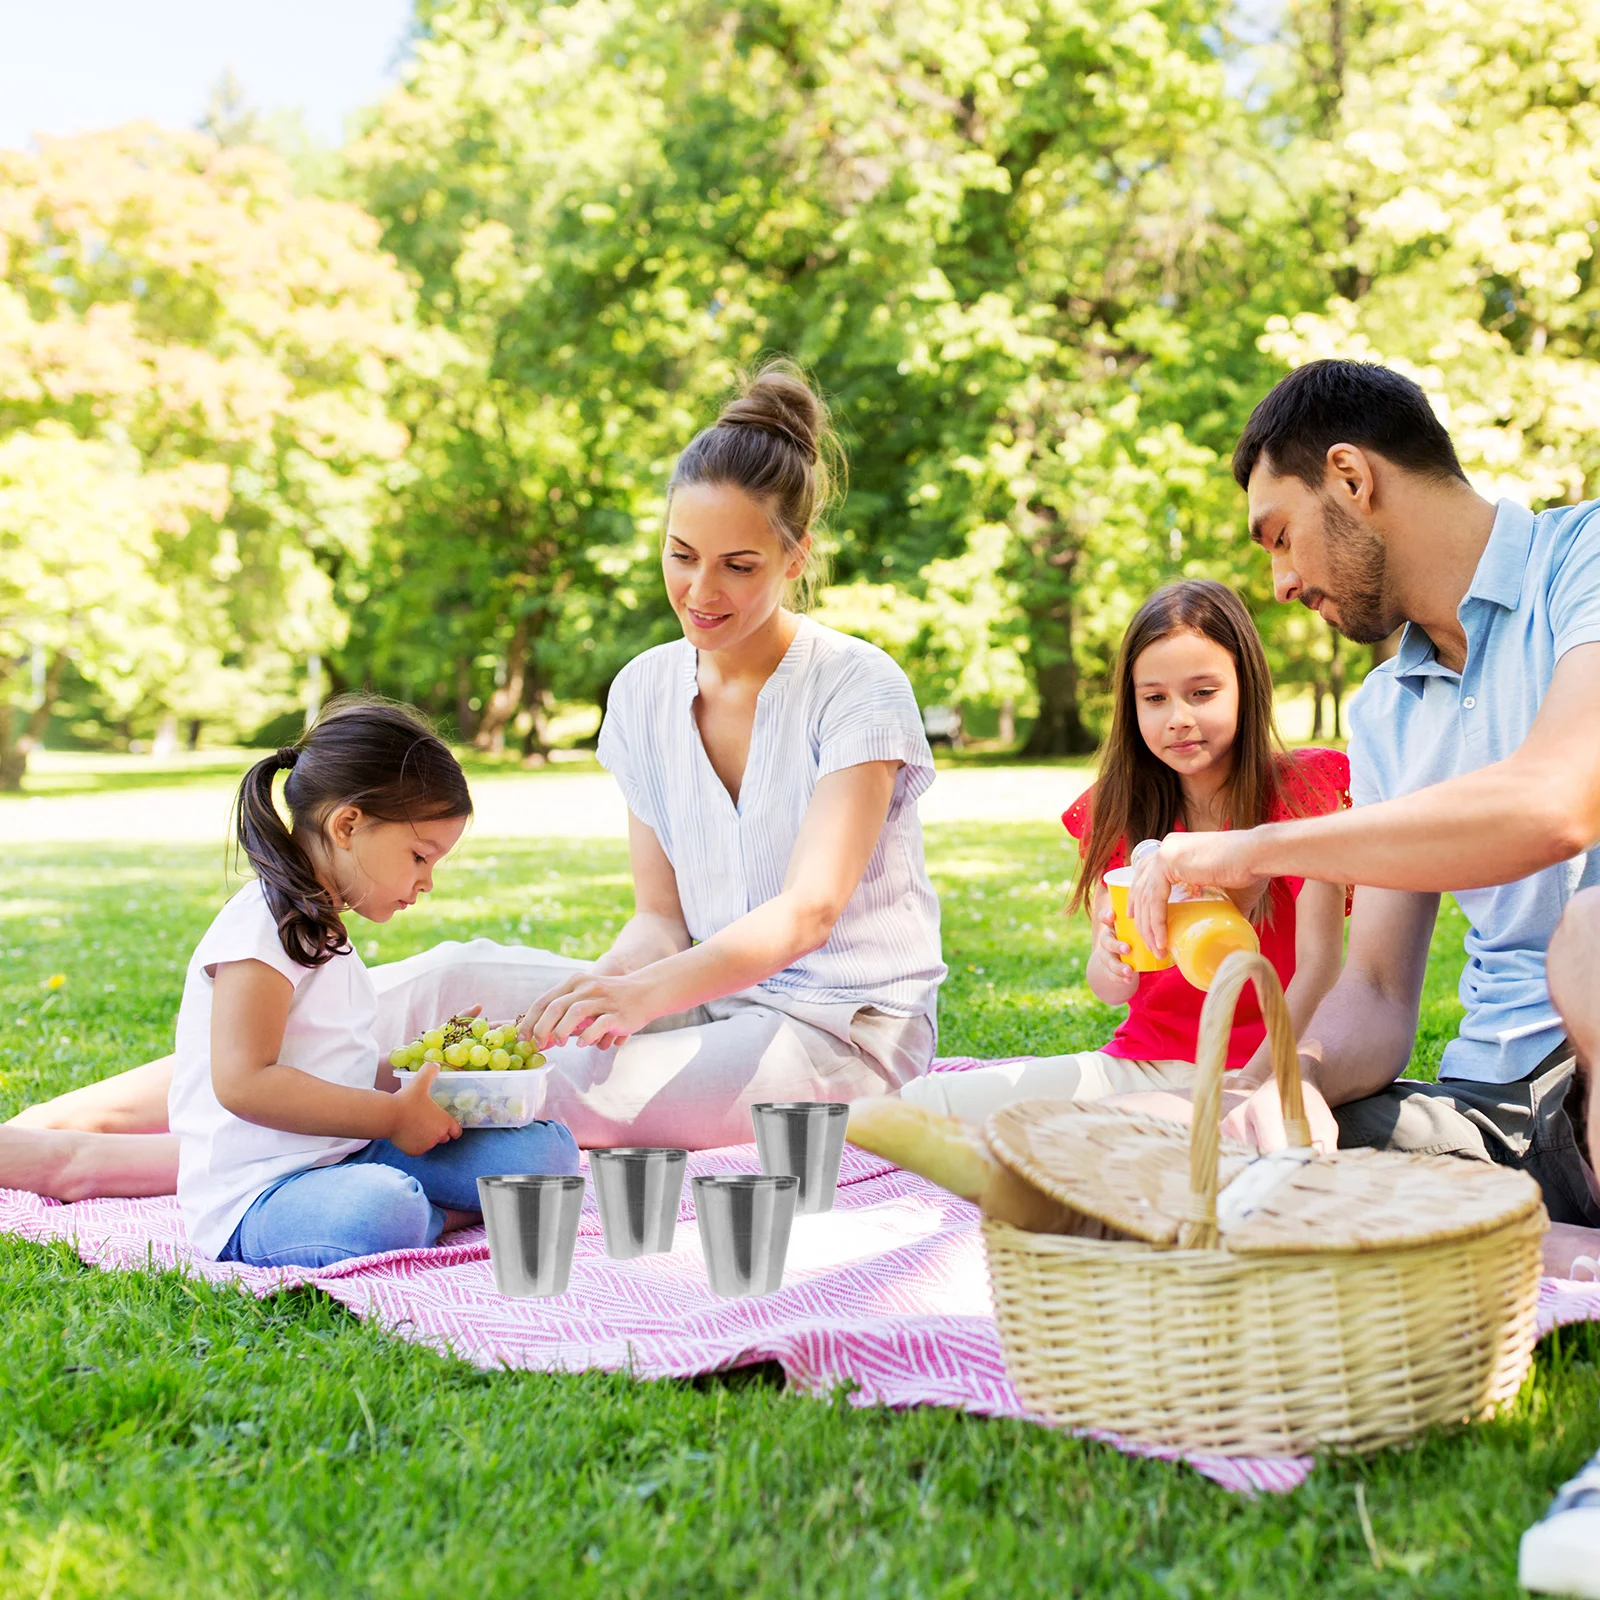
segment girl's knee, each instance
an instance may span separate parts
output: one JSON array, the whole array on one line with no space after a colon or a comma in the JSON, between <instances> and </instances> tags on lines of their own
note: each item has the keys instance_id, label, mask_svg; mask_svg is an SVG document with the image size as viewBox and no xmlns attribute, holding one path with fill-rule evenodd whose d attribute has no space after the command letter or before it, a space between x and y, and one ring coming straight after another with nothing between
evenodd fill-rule
<instances>
[{"instance_id":1,"label":"girl's knee","mask_svg":"<svg viewBox=\"0 0 1600 1600\"><path fill-rule=\"evenodd\" d=\"M580 1155L578 1145L570 1129L563 1123L553 1121L534 1125L545 1130L546 1150L544 1171L558 1175L573 1175L579 1171Z\"/></svg>"},{"instance_id":2,"label":"girl's knee","mask_svg":"<svg viewBox=\"0 0 1600 1600\"><path fill-rule=\"evenodd\" d=\"M490 1164L499 1171L553 1175L572 1175L578 1173L580 1158L578 1145L569 1128L560 1121L536 1121L520 1129L495 1130L488 1136L495 1141Z\"/></svg>"},{"instance_id":3,"label":"girl's knee","mask_svg":"<svg viewBox=\"0 0 1600 1600\"><path fill-rule=\"evenodd\" d=\"M426 1245L432 1228L432 1205L418 1180L402 1171L377 1163L349 1167L350 1183L342 1197L344 1214L339 1223L348 1230L353 1243L361 1246L351 1254L371 1254Z\"/></svg>"}]
</instances>

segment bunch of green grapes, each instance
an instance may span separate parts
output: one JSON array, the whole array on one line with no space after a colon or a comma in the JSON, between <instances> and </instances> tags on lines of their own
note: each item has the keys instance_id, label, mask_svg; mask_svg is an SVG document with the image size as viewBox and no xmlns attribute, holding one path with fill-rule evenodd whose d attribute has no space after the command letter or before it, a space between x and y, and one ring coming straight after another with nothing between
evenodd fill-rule
<instances>
[{"instance_id":1,"label":"bunch of green grapes","mask_svg":"<svg viewBox=\"0 0 1600 1600\"><path fill-rule=\"evenodd\" d=\"M483 1017L460 1015L429 1031L410 1044L398 1047L389 1054L390 1065L398 1070L413 1070L428 1062L438 1063L442 1071L501 1071L538 1068L546 1065L546 1058L536 1050L532 1040L518 1040L515 1022L493 1028Z\"/></svg>"}]
</instances>

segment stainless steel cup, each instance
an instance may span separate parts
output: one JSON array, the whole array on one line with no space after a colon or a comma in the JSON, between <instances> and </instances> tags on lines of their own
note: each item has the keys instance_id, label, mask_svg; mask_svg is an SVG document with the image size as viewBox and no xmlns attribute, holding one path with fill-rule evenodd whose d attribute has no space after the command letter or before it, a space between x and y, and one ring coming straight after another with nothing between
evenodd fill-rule
<instances>
[{"instance_id":1,"label":"stainless steel cup","mask_svg":"<svg viewBox=\"0 0 1600 1600\"><path fill-rule=\"evenodd\" d=\"M796 1212L806 1214L830 1211L834 1200L849 1112L848 1104L823 1102L759 1103L750 1108L762 1172L771 1175L793 1174L799 1182Z\"/></svg>"},{"instance_id":2,"label":"stainless steel cup","mask_svg":"<svg viewBox=\"0 0 1600 1600\"><path fill-rule=\"evenodd\" d=\"M477 1183L496 1285L503 1295L519 1297L548 1296L563 1294L568 1284L583 1203L585 1180L578 1175L503 1175L479 1177Z\"/></svg>"},{"instance_id":3,"label":"stainless steel cup","mask_svg":"<svg viewBox=\"0 0 1600 1600\"><path fill-rule=\"evenodd\" d=\"M700 1239L712 1292L729 1298L765 1295L780 1288L800 1180L787 1174L766 1176L748 1175L695 1177L693 1186Z\"/></svg>"},{"instance_id":4,"label":"stainless steel cup","mask_svg":"<svg viewBox=\"0 0 1600 1600\"><path fill-rule=\"evenodd\" d=\"M612 1258L625 1259L671 1250L688 1155L681 1149L647 1148L618 1148L589 1151L590 1167L607 1253Z\"/></svg>"}]
</instances>

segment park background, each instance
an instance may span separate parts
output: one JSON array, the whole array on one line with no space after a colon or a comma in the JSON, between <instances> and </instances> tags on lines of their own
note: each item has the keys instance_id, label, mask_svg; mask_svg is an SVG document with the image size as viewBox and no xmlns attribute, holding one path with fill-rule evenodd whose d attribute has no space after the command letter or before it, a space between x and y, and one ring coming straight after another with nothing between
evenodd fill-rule
<instances>
[{"instance_id":1,"label":"park background","mask_svg":"<svg viewBox=\"0 0 1600 1600\"><path fill-rule=\"evenodd\" d=\"M922 702L960 705L970 733L1035 757L1089 752L1105 721L1107 668L1129 614L1154 585L1181 574L1222 578L1256 609L1297 737L1338 737L1341 699L1372 663L1302 610L1272 604L1266 565L1247 543L1228 453L1254 402L1296 361L1334 352L1389 361L1424 384L1480 490L1540 506L1589 493L1597 463L1600 15L1582 0L1289 1L1257 12L1218 0L769 0L732 6L635 0L419 0L390 72L337 140L292 111L254 108L243 78L217 81L196 128L138 122L0 151L0 786L18 786L35 747L139 749L282 742L328 692L365 687L416 702L485 754L532 760L593 735L608 684L625 659L675 632L655 569L671 459L763 351L793 353L831 396L851 456L849 491L825 531L834 573L817 615L881 644L907 667Z\"/></svg>"},{"instance_id":2,"label":"park background","mask_svg":"<svg viewBox=\"0 0 1600 1600\"><path fill-rule=\"evenodd\" d=\"M819 615L888 647L928 705L960 705L977 748L948 757L921 808L951 974L941 994L941 1047L992 1056L1093 1047L1117 1020L1083 985L1087 924L1060 914L1073 858L1055 815L1088 782L1112 651L1141 596L1173 575L1218 576L1244 593L1266 635L1290 735L1338 739L1341 703L1373 661L1270 595L1227 458L1250 407L1296 361L1330 352L1388 360L1427 388L1479 489L1541 507L1594 492L1597 442L1600 8L1593 0L1272 0L1257 7L1198 0L779 0L734 4L390 0L0 4L0 789L0 922L0 1114L168 1050L188 953L234 884L222 842L246 744L283 742L329 692L366 686L421 703L461 742L479 817L424 906L356 938L369 962L475 934L597 956L630 906L621 803L584 748L618 666L673 632L655 566L669 463L762 351L796 354L831 395L852 457ZM71 1252L0 1237L0 1596L844 1595L1514 1595L1516 1538L1600 1437L1600 1341L1582 1330L1551 1338L1507 1416L1367 1461L1323 1461L1294 1496L1241 1500L1187 1471L1026 1424L814 1401L763 1367L684 1384L475 1370L357 1322L321 1295L250 1299L169 1274L96 1274ZM1435 938L1412 1073L1430 1077L1457 1021L1463 918L1447 900ZM223 78L204 41L244 18L251 47ZM151 61L190 72L191 98L153 93Z\"/></svg>"}]
</instances>

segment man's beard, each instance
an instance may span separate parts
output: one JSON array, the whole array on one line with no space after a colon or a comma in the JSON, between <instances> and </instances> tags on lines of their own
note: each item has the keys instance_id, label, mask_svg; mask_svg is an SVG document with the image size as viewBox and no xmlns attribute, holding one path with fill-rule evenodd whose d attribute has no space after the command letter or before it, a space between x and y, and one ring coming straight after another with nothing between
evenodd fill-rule
<instances>
[{"instance_id":1,"label":"man's beard","mask_svg":"<svg viewBox=\"0 0 1600 1600\"><path fill-rule=\"evenodd\" d=\"M1375 644L1387 638L1404 620L1386 598L1384 590L1387 556L1385 544L1339 507L1325 500L1322 505L1322 519L1330 586L1300 598L1314 605L1321 598L1332 602L1339 620L1329 623L1342 635L1356 644Z\"/></svg>"}]
</instances>

